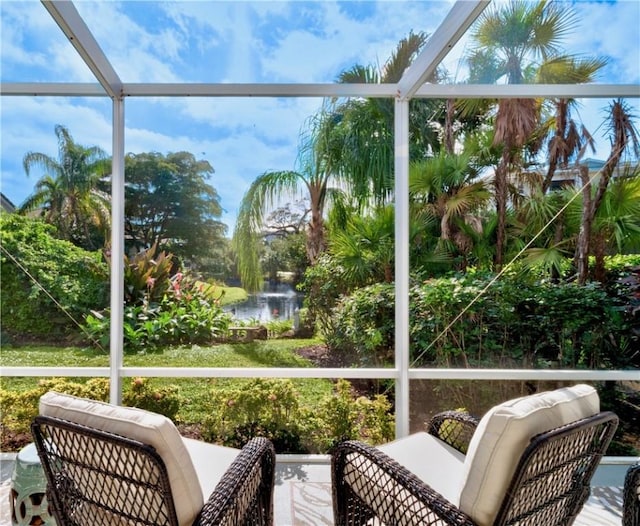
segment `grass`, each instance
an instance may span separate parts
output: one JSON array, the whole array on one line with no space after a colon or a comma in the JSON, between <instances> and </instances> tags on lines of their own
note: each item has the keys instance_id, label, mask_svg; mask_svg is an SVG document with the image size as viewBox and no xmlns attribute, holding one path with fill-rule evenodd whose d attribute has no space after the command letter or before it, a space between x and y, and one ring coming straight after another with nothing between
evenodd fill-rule
<instances>
[{"instance_id":1,"label":"grass","mask_svg":"<svg viewBox=\"0 0 640 526\"><path fill-rule=\"evenodd\" d=\"M215 299L219 299L222 306L238 303L244 301L248 298L248 294L245 289L238 287L230 287L219 285L210 285L203 282L196 282L206 288L211 297Z\"/></svg>"},{"instance_id":2,"label":"grass","mask_svg":"<svg viewBox=\"0 0 640 526\"><path fill-rule=\"evenodd\" d=\"M168 348L162 352L145 354L124 355L124 367L312 367L313 363L297 354L296 349L321 343L318 339L284 340L253 341L245 344L224 344L207 347L195 345ZM10 366L109 367L109 355L97 350L82 348L25 345L20 347L4 346L0 355L0 366ZM155 388L173 384L179 387L181 396L189 402L182 407L178 416L179 421L189 423L200 421L211 389L217 386L241 385L248 380L228 378L151 378L150 382ZM326 379L298 379L293 381L299 394L300 405L311 407L326 395L332 393L333 383ZM21 391L35 387L41 378L35 377L3 377L1 388L8 390ZM83 382L88 378L72 378L77 382ZM123 379L124 386L131 380Z\"/></svg>"}]
</instances>

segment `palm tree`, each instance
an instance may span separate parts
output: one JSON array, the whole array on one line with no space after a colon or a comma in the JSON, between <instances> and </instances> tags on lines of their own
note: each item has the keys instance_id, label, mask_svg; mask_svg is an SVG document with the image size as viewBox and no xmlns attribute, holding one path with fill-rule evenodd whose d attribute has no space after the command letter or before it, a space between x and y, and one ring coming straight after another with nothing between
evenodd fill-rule
<instances>
[{"instance_id":1,"label":"palm tree","mask_svg":"<svg viewBox=\"0 0 640 526\"><path fill-rule=\"evenodd\" d=\"M609 130L612 144L611 151L595 183L595 189L592 191L592 183L586 170L581 171L581 177L583 185L582 194L583 199L580 229L575 256L579 283L585 283L588 276L588 256L590 255L594 221L597 213L605 198L608 186L614 172L626 152L631 151L636 160L640 155L640 138L633 122L634 117L628 104L619 99L609 105Z\"/></svg>"},{"instance_id":2,"label":"palm tree","mask_svg":"<svg viewBox=\"0 0 640 526\"><path fill-rule=\"evenodd\" d=\"M503 77L510 84L523 83L533 78L537 68L548 60L559 55L557 47L573 25L575 18L574 12L562 5L544 0L534 5L520 0L514 2L494 4L480 16L472 34L476 44L475 51L469 58L471 71L478 75L484 65L493 82ZM498 104L495 120L495 143L503 146L502 157L495 171L495 197L498 220L496 242L496 265L502 265L504 253L508 191L508 178L519 162L519 153L536 129L539 120L540 104L532 99L501 99Z\"/></svg>"},{"instance_id":3,"label":"palm tree","mask_svg":"<svg viewBox=\"0 0 640 526\"><path fill-rule=\"evenodd\" d=\"M23 214L37 210L46 221L56 226L61 237L85 248L96 249L95 228L103 237L104 242L108 238L109 222L109 196L99 189L100 182L110 173L110 164L103 150L98 147L86 147L75 143L66 127L56 124L55 131L58 141L58 160L42 153L28 152L23 159L23 166L28 177L33 167L41 167L45 173L36 183L34 193L27 198L18 211Z\"/></svg>"},{"instance_id":4,"label":"palm tree","mask_svg":"<svg viewBox=\"0 0 640 526\"><path fill-rule=\"evenodd\" d=\"M371 203L384 204L393 191L393 101L380 99L351 99L343 102L333 101L323 107L319 113L310 119L308 132L303 135L296 170L267 172L258 177L252 184L242 200L233 240L238 260L238 270L244 287L250 290L258 290L262 281L257 246L261 237L265 213L286 195L303 193L310 204L311 213L307 228L307 257L311 265L326 248L324 215L328 198L346 191L359 206L367 206ZM357 65L342 73L339 78L340 82L397 82L425 43L427 35L410 33L408 37L400 42L389 60L380 72L374 68Z\"/></svg>"},{"instance_id":5,"label":"palm tree","mask_svg":"<svg viewBox=\"0 0 640 526\"><path fill-rule=\"evenodd\" d=\"M587 146L593 147L594 142L588 130L583 126L579 126L572 118L571 111L577 102L573 99L565 99L561 98L553 100L554 114L545 127L550 129L550 137L548 143L549 165L542 184L542 193L546 192L549 188L557 168L566 169L569 165L570 160ZM607 60L600 58L588 58L582 59L570 56L558 56L546 61L540 68L538 72L538 80L543 83L588 83L593 82L596 72L606 65Z\"/></svg>"},{"instance_id":6,"label":"palm tree","mask_svg":"<svg viewBox=\"0 0 640 526\"><path fill-rule=\"evenodd\" d=\"M426 212L440 221L440 238L445 246L452 243L459 254L465 256L471 251L472 239L460 225L464 224L480 232L482 228L478 215L473 215L480 210L491 197L484 181L477 179L478 173L470 153L456 155L442 151L436 156L426 160L413 162L410 167L410 176L409 189L415 205L423 208Z\"/></svg>"},{"instance_id":7,"label":"palm tree","mask_svg":"<svg viewBox=\"0 0 640 526\"><path fill-rule=\"evenodd\" d=\"M329 250L333 258L338 262L343 274L343 278L346 284L353 289L374 283L383 281L388 283L393 282L393 275L395 257L394 246L394 208L389 205L375 209L371 214L364 216L357 214L352 214L344 228L334 230L329 243Z\"/></svg>"},{"instance_id":8,"label":"palm tree","mask_svg":"<svg viewBox=\"0 0 640 526\"><path fill-rule=\"evenodd\" d=\"M362 203L368 203L370 199L379 204L383 204L393 194L394 184L393 172L394 164L394 101L390 99L372 98L368 99L354 98L338 103L334 111L336 117L333 123L333 133L341 140L342 148L334 150L335 159L333 163L347 179L351 181L354 196ZM389 59L380 69L373 66L356 65L340 74L337 81L344 83L365 83L370 84L397 83L419 53L428 39L427 33L411 33L400 41ZM420 158L440 148L437 131L431 125L442 112L442 101L416 99L411 101L409 115L410 137L410 154L412 158ZM429 81L435 82L440 78L440 72L436 72Z\"/></svg>"}]
</instances>

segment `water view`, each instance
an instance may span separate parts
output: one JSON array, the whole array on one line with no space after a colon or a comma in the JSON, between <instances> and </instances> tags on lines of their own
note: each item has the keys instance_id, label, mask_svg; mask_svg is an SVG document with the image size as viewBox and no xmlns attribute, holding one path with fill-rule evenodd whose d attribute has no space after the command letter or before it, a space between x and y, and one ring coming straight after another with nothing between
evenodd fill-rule
<instances>
[{"instance_id":1,"label":"water view","mask_svg":"<svg viewBox=\"0 0 640 526\"><path fill-rule=\"evenodd\" d=\"M284 320L293 319L297 310L301 308L303 303L303 295L298 293L288 284L281 283L274 285L266 285L264 291L260 293L250 295L246 301L225 307L226 311L232 313L235 318L239 320L256 320L260 322L266 322L277 319Z\"/></svg>"}]
</instances>

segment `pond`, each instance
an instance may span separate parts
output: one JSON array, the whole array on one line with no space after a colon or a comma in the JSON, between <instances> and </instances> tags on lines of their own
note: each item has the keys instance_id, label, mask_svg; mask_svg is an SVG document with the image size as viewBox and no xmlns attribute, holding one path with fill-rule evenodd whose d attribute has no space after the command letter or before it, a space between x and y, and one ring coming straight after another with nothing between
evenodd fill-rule
<instances>
[{"instance_id":1,"label":"pond","mask_svg":"<svg viewBox=\"0 0 640 526\"><path fill-rule=\"evenodd\" d=\"M227 306L223 309L233 314L234 318L240 320L256 320L262 322L267 322L273 320L286 320L293 319L297 311L302 307L303 301L303 295L296 292L289 284L280 283L278 284L266 284L263 292L250 295L246 301Z\"/></svg>"}]
</instances>

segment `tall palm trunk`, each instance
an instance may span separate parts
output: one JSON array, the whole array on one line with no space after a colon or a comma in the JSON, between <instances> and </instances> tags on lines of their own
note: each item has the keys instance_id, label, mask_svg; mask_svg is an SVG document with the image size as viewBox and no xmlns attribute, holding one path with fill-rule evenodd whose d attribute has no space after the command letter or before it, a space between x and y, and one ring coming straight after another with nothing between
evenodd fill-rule
<instances>
[{"instance_id":1,"label":"tall palm trunk","mask_svg":"<svg viewBox=\"0 0 640 526\"><path fill-rule=\"evenodd\" d=\"M506 241L506 216L508 192L507 191L507 176L509 164L509 154L506 146L501 161L495 172L494 187L497 219L496 238L496 245L495 264L498 269L502 266L504 259L504 248Z\"/></svg>"},{"instance_id":2,"label":"tall palm trunk","mask_svg":"<svg viewBox=\"0 0 640 526\"><path fill-rule=\"evenodd\" d=\"M324 229L324 221L322 216L322 212L324 207L324 198L325 190L322 186L310 184L309 189L311 208L311 217L307 229L308 234L306 244L306 251L308 260L311 265L315 263L320 254L324 252L326 248L326 243Z\"/></svg>"},{"instance_id":3,"label":"tall palm trunk","mask_svg":"<svg viewBox=\"0 0 640 526\"><path fill-rule=\"evenodd\" d=\"M453 120L455 109L455 99L447 99L446 102L445 121L444 132L444 141L445 151L450 154L454 154L454 150L455 144L454 137Z\"/></svg>"},{"instance_id":4,"label":"tall palm trunk","mask_svg":"<svg viewBox=\"0 0 640 526\"><path fill-rule=\"evenodd\" d=\"M578 238L575 258L578 271L578 282L582 284L586 282L588 274L588 259L594 218L604 198L610 180L624 153L628 147L632 146L636 155L638 154L639 146L638 134L633 124L628 107L619 99L611 104L609 113L611 121L609 126L613 136L611 152L600 174L594 197L591 199L591 187L588 173L581 171L583 186L582 221Z\"/></svg>"}]
</instances>

